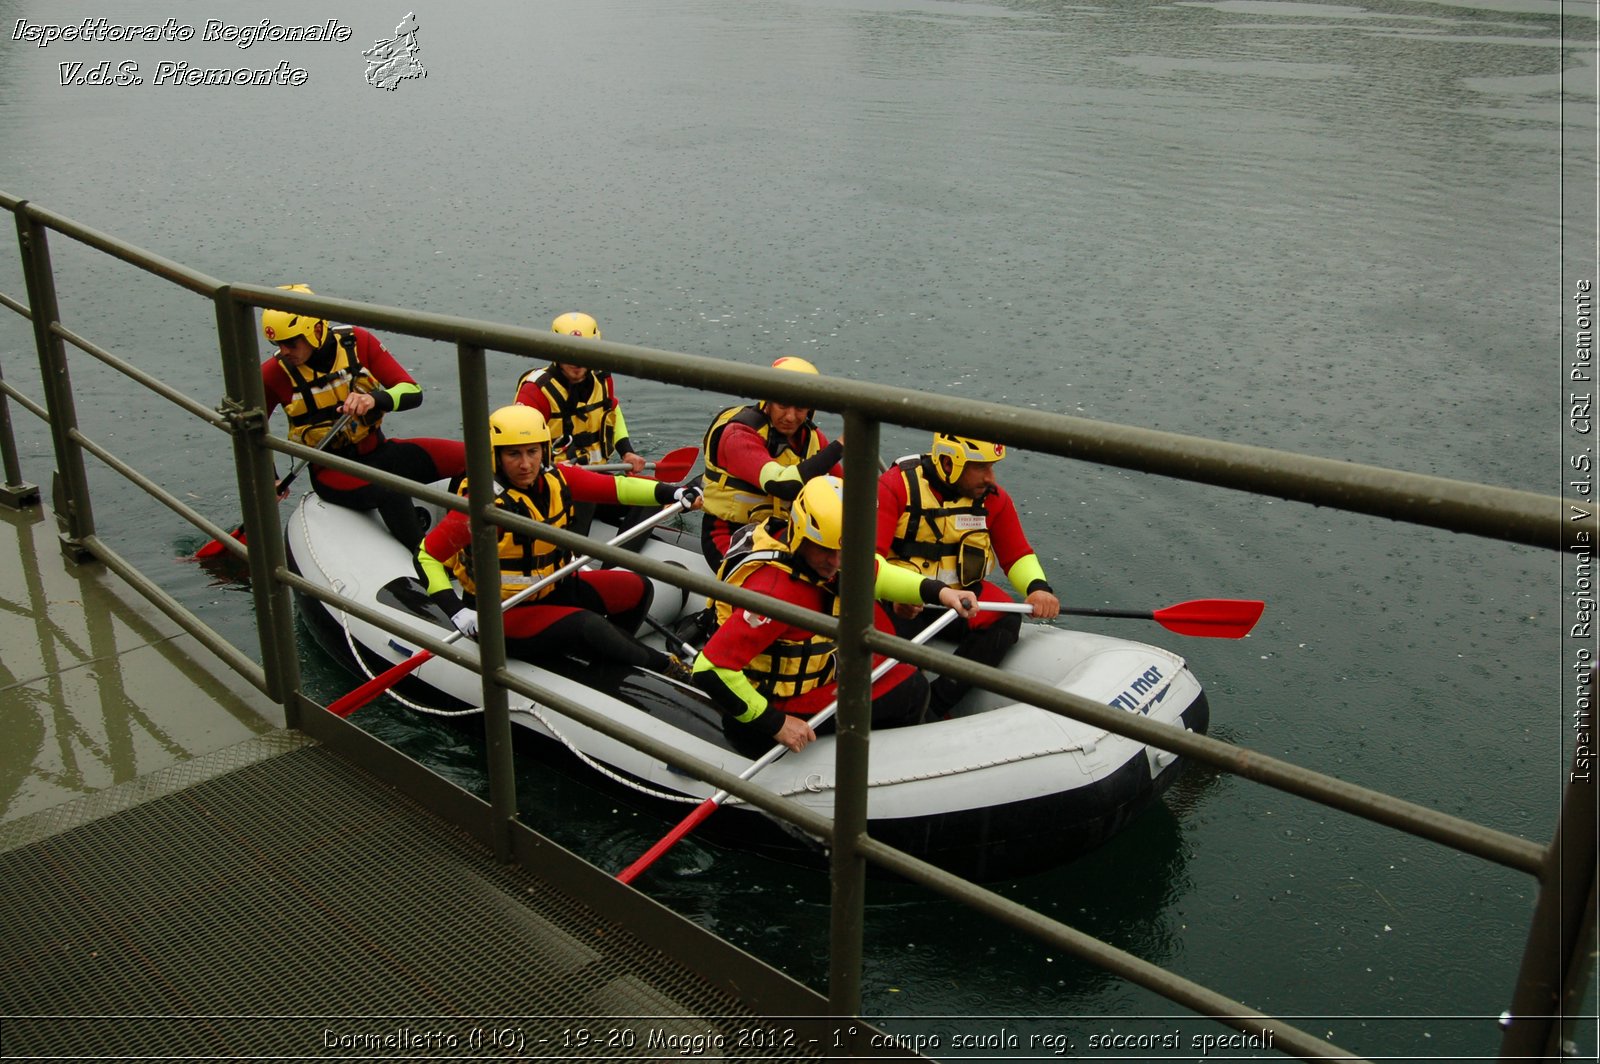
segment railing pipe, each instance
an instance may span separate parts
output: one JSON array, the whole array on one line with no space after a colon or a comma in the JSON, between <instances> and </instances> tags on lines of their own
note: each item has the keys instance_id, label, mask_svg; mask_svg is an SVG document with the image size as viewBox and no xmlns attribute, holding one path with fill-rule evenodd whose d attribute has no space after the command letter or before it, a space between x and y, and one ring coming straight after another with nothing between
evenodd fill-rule
<instances>
[{"instance_id":1,"label":"railing pipe","mask_svg":"<svg viewBox=\"0 0 1600 1064\"><path fill-rule=\"evenodd\" d=\"M883 633L867 632L864 641L874 651L886 653L1062 715L1219 768L1223 770L1499 864L1538 876L1544 866L1545 848L1539 844L1244 748L1082 697L1025 677L1018 677L925 647L894 641Z\"/></svg>"},{"instance_id":2,"label":"railing pipe","mask_svg":"<svg viewBox=\"0 0 1600 1064\"><path fill-rule=\"evenodd\" d=\"M260 691L267 692L267 679L263 669L225 638L201 621L163 589L153 582L96 535L82 541L85 551L108 568L208 650L217 655L226 665Z\"/></svg>"},{"instance_id":3,"label":"railing pipe","mask_svg":"<svg viewBox=\"0 0 1600 1064\"><path fill-rule=\"evenodd\" d=\"M225 545L231 545L242 559L247 557L245 548L232 539L226 530L178 499L160 485L138 471L101 445L75 428L71 434L72 439L84 450L131 483L142 490L175 513Z\"/></svg>"},{"instance_id":4,"label":"railing pipe","mask_svg":"<svg viewBox=\"0 0 1600 1064\"><path fill-rule=\"evenodd\" d=\"M1046 945L1056 947L1235 1030L1262 1038L1271 1049L1309 1060L1334 1060L1362 1063L1365 1059L1199 984L1135 956L1029 908L875 840L865 840L862 848L883 867L1015 928Z\"/></svg>"},{"instance_id":5,"label":"railing pipe","mask_svg":"<svg viewBox=\"0 0 1600 1064\"><path fill-rule=\"evenodd\" d=\"M211 408L65 327L58 323L52 326L52 331L69 343L149 390L166 399L197 418L215 427L227 428L228 421Z\"/></svg>"},{"instance_id":6,"label":"railing pipe","mask_svg":"<svg viewBox=\"0 0 1600 1064\"><path fill-rule=\"evenodd\" d=\"M175 261L145 250L67 217L24 201L17 201L14 209L20 218L25 212L40 224L118 260L128 263L210 299L223 282ZM0 207L7 207L6 197L0 196Z\"/></svg>"},{"instance_id":7,"label":"railing pipe","mask_svg":"<svg viewBox=\"0 0 1600 1064\"><path fill-rule=\"evenodd\" d=\"M237 284L234 297L261 306L281 306L438 340L468 339L486 349L588 366L701 389L712 381L721 390L790 401L821 409L853 410L876 421L936 431L960 431L1055 455L1372 515L1549 549L1559 549L1574 535L1559 497L1149 429L826 376L815 377L601 340L574 340L543 331Z\"/></svg>"}]
</instances>

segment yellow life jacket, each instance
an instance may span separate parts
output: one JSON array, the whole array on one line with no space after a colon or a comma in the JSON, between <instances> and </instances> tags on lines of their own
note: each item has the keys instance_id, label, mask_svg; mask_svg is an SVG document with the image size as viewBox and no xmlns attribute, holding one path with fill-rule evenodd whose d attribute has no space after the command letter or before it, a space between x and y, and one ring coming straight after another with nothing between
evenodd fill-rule
<instances>
[{"instance_id":1,"label":"yellow life jacket","mask_svg":"<svg viewBox=\"0 0 1600 1064\"><path fill-rule=\"evenodd\" d=\"M761 486L739 478L717 464L717 449L724 432L735 422L753 429L764 441L770 460L786 466L794 466L820 451L816 433L809 423L802 430L804 436L803 453L795 450L787 438L773 431L771 424L756 404L723 409L713 420L704 438L702 450L705 466L702 482L704 512L735 525L764 521L773 516L786 517L790 502L770 495Z\"/></svg>"},{"instance_id":2,"label":"yellow life jacket","mask_svg":"<svg viewBox=\"0 0 1600 1064\"><path fill-rule=\"evenodd\" d=\"M341 415L338 408L353 391L373 393L383 390L382 383L357 359L355 335L348 326L337 326L331 332L337 341L332 365L327 371L318 371L308 363L292 367L279 360L278 364L288 377L293 388L293 398L283 406L289 422L289 439L307 446L317 447ZM353 418L327 448L336 451L356 444L378 429L384 414L376 406L371 412L358 418Z\"/></svg>"},{"instance_id":3,"label":"yellow life jacket","mask_svg":"<svg viewBox=\"0 0 1600 1064\"><path fill-rule=\"evenodd\" d=\"M498 545L502 601L559 569L570 560L569 552L553 544L509 530L503 530ZM553 527L565 527L570 518L572 502L568 486L558 470L548 468L540 474L542 484L536 480L533 494L498 484L494 504L507 511ZM449 562L466 593L476 594L471 543ZM464 498L468 496L467 480L463 475L452 484L452 491ZM550 584L524 601L536 601L554 590L555 584ZM546 504L542 509L535 497L544 499Z\"/></svg>"},{"instance_id":4,"label":"yellow life jacket","mask_svg":"<svg viewBox=\"0 0 1600 1064\"><path fill-rule=\"evenodd\" d=\"M804 640L777 640L742 670L755 689L768 699L790 699L834 680L836 669L836 642L821 635L811 634ZM756 530L753 548L727 578L728 583L738 587L764 565L774 566L823 590L824 611L839 616L839 602L835 590L819 582L805 569L797 566L794 557L776 536L787 524L774 518ZM725 623L737 607L720 601L715 604L718 624Z\"/></svg>"},{"instance_id":5,"label":"yellow life jacket","mask_svg":"<svg viewBox=\"0 0 1600 1064\"><path fill-rule=\"evenodd\" d=\"M906 484L907 507L899 518L885 559L906 566L942 583L972 588L987 575L994 563L986 513L981 500L962 497L941 500L929 482L921 456L911 456L895 463Z\"/></svg>"},{"instance_id":6,"label":"yellow life jacket","mask_svg":"<svg viewBox=\"0 0 1600 1064\"><path fill-rule=\"evenodd\" d=\"M586 388L583 383L573 386L553 365L541 370L530 370L519 378L517 390L530 380L543 393L550 409L548 421L553 442L570 435L570 439L556 454L554 460L576 463L600 463L611 453L615 443L615 421L612 415L618 404L608 391L609 374L601 371L590 371Z\"/></svg>"}]
</instances>

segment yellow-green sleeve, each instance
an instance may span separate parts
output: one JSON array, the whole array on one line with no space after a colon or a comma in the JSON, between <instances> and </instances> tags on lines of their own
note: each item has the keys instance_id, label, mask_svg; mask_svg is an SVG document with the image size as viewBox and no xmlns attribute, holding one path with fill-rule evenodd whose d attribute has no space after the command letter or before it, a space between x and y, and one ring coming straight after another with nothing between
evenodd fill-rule
<instances>
[{"instance_id":1,"label":"yellow-green sleeve","mask_svg":"<svg viewBox=\"0 0 1600 1064\"><path fill-rule=\"evenodd\" d=\"M1011 567L1007 574L1009 581L1016 590L1025 596L1030 585L1036 581L1048 583L1041 565L1036 554L1030 553L1017 560Z\"/></svg>"},{"instance_id":2,"label":"yellow-green sleeve","mask_svg":"<svg viewBox=\"0 0 1600 1064\"><path fill-rule=\"evenodd\" d=\"M424 545L418 549L417 560L423 573L427 578L427 593L431 595L452 588L451 578L443 562L433 556Z\"/></svg>"},{"instance_id":3,"label":"yellow-green sleeve","mask_svg":"<svg viewBox=\"0 0 1600 1064\"><path fill-rule=\"evenodd\" d=\"M765 713L769 704L765 696L755 689L744 672L740 670L723 668L715 665L701 652L694 663L693 672L697 674L711 672L745 708L733 718L740 722L750 724Z\"/></svg>"},{"instance_id":4,"label":"yellow-green sleeve","mask_svg":"<svg viewBox=\"0 0 1600 1064\"><path fill-rule=\"evenodd\" d=\"M626 506L657 506L657 492L658 482L644 478L623 476L616 478L617 501Z\"/></svg>"},{"instance_id":5,"label":"yellow-green sleeve","mask_svg":"<svg viewBox=\"0 0 1600 1064\"><path fill-rule=\"evenodd\" d=\"M875 587L875 597L890 601L909 604L924 604L922 592L923 577L916 571L888 562L880 555L875 555L876 572Z\"/></svg>"}]
</instances>

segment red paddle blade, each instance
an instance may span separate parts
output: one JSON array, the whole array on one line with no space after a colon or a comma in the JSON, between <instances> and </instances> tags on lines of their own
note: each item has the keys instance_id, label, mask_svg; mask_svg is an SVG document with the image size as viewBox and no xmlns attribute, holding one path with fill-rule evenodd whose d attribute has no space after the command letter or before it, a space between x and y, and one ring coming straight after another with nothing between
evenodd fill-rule
<instances>
[{"instance_id":1,"label":"red paddle blade","mask_svg":"<svg viewBox=\"0 0 1600 1064\"><path fill-rule=\"evenodd\" d=\"M1202 599L1177 604L1152 612L1152 618L1171 631L1185 635L1216 638L1242 638L1250 632L1264 611L1265 602L1252 600Z\"/></svg>"},{"instance_id":2,"label":"red paddle blade","mask_svg":"<svg viewBox=\"0 0 1600 1064\"><path fill-rule=\"evenodd\" d=\"M653 474L655 480L667 483L677 483L683 480L699 456L699 447L687 446L669 452L656 462Z\"/></svg>"},{"instance_id":3,"label":"red paddle blade","mask_svg":"<svg viewBox=\"0 0 1600 1064\"><path fill-rule=\"evenodd\" d=\"M340 717L347 717L387 691L433 656L432 652L424 649L338 699L327 707L329 712Z\"/></svg>"},{"instance_id":4,"label":"red paddle blade","mask_svg":"<svg viewBox=\"0 0 1600 1064\"><path fill-rule=\"evenodd\" d=\"M209 541L197 550L193 556L197 559L205 559L217 556L225 552L227 548L221 540L214 540ZM231 530L230 535L233 539L241 543L247 543L246 534L242 524Z\"/></svg>"}]
</instances>

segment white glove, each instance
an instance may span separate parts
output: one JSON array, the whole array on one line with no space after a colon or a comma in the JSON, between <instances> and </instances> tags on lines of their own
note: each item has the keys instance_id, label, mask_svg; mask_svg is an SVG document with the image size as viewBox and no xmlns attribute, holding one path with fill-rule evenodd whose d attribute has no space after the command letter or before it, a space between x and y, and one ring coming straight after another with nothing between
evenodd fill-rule
<instances>
[{"instance_id":1,"label":"white glove","mask_svg":"<svg viewBox=\"0 0 1600 1064\"><path fill-rule=\"evenodd\" d=\"M690 485L678 488L673 493L673 499L681 505L684 510L692 510L704 494L699 487Z\"/></svg>"},{"instance_id":2,"label":"white glove","mask_svg":"<svg viewBox=\"0 0 1600 1064\"><path fill-rule=\"evenodd\" d=\"M478 616L474 609L464 607L456 611L452 616L452 622L461 634L469 638L475 638L479 629Z\"/></svg>"}]
</instances>

